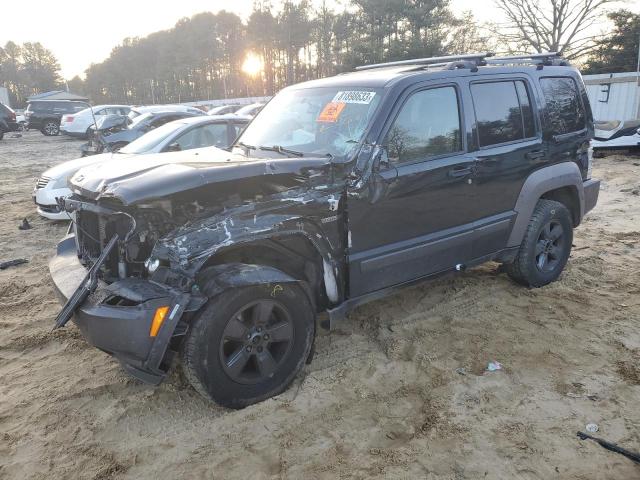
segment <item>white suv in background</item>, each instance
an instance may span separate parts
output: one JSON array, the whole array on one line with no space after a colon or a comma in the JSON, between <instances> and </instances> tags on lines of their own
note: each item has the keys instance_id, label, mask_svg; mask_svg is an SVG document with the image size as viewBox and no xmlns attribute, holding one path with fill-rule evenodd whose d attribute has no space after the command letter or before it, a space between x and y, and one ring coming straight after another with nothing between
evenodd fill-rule
<instances>
[{"instance_id":1,"label":"white suv in background","mask_svg":"<svg viewBox=\"0 0 640 480\"><path fill-rule=\"evenodd\" d=\"M93 125L94 119L97 121L105 115L114 114L126 116L130 112L131 108L125 105L100 105L93 107L93 116L90 108L88 108L76 113L63 115L61 119L60 128L61 133L69 136L81 138L87 138L89 134L89 128Z\"/></svg>"}]
</instances>

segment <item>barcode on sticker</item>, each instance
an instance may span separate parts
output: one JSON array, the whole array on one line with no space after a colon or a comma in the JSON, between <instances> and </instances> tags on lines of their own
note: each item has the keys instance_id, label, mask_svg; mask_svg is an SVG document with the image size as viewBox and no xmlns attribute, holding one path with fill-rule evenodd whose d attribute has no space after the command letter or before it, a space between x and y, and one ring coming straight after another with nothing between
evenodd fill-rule
<instances>
[{"instance_id":1,"label":"barcode on sticker","mask_svg":"<svg viewBox=\"0 0 640 480\"><path fill-rule=\"evenodd\" d=\"M332 102L348 103L355 104L368 104L372 101L375 96L376 92L364 91L339 91L333 98Z\"/></svg>"}]
</instances>

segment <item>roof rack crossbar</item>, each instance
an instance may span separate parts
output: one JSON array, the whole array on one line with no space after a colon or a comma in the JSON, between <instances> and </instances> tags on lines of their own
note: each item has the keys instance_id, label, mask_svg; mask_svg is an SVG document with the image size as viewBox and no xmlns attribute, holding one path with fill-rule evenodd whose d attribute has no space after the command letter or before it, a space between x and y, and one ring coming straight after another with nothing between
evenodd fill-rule
<instances>
[{"instance_id":1,"label":"roof rack crossbar","mask_svg":"<svg viewBox=\"0 0 640 480\"><path fill-rule=\"evenodd\" d=\"M479 64L485 62L485 58L494 56L494 52L482 52L484 53L447 56L424 58L404 60L398 61L359 66L354 69L358 71L397 66L411 66L443 64L455 61L461 61L465 60L474 61Z\"/></svg>"},{"instance_id":2,"label":"roof rack crossbar","mask_svg":"<svg viewBox=\"0 0 640 480\"><path fill-rule=\"evenodd\" d=\"M561 57L561 54L557 52L545 52L541 53L523 55L503 56L491 58L491 61L503 61L522 60L526 60L547 59L557 57Z\"/></svg>"}]
</instances>

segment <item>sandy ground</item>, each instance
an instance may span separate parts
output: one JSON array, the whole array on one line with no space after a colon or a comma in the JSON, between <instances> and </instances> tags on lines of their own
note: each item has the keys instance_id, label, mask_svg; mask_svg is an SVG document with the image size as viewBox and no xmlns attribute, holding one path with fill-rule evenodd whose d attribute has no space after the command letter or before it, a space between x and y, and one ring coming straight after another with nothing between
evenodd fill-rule
<instances>
[{"instance_id":1,"label":"sandy ground","mask_svg":"<svg viewBox=\"0 0 640 480\"><path fill-rule=\"evenodd\" d=\"M25 256L31 263L0 272L0 478L15 479L299 478L552 479L640 479L640 466L593 443L579 441L575 434L591 421L599 424L601 436L640 451L640 195L640 158L617 156L598 160L593 174L604 181L600 203L577 232L572 257L559 283L531 291L515 285L491 263L462 275L418 286L360 308L337 330L318 337L316 358L284 395L240 411L229 411L202 400L177 372L159 388L148 387L128 377L107 355L87 345L73 325L51 334L52 321L58 308L46 264L66 226L37 218L30 194L37 176L48 166L76 157L80 142L28 132L23 138L6 138L0 144L0 261ZM503 371L485 372L488 361L502 362ZM24 216L35 226L27 232L16 229Z\"/></svg>"}]
</instances>

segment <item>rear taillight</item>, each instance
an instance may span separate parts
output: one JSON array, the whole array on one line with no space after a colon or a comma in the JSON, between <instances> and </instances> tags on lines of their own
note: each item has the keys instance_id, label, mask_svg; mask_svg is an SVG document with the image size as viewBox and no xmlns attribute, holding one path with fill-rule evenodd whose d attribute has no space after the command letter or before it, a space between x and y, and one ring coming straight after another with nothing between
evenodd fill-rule
<instances>
[{"instance_id":1,"label":"rear taillight","mask_svg":"<svg viewBox=\"0 0 640 480\"><path fill-rule=\"evenodd\" d=\"M74 117L75 116L69 115L65 117L64 122L66 123L70 123L74 121Z\"/></svg>"},{"instance_id":2,"label":"rear taillight","mask_svg":"<svg viewBox=\"0 0 640 480\"><path fill-rule=\"evenodd\" d=\"M10 112L9 117L12 122L15 122L16 120L16 116L15 112Z\"/></svg>"}]
</instances>

